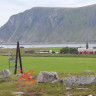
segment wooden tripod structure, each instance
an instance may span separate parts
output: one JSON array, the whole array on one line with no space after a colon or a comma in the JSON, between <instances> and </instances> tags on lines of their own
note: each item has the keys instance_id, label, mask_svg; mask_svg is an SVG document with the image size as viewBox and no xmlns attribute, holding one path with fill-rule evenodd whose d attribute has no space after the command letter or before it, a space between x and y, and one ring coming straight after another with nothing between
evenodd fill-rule
<instances>
[{"instance_id":1,"label":"wooden tripod structure","mask_svg":"<svg viewBox=\"0 0 96 96\"><path fill-rule=\"evenodd\" d=\"M17 67L18 57L19 57L20 69L22 74L22 69L23 71L22 66L21 56L20 52L19 41L17 43L16 56L15 65L14 76L17 72Z\"/></svg>"}]
</instances>

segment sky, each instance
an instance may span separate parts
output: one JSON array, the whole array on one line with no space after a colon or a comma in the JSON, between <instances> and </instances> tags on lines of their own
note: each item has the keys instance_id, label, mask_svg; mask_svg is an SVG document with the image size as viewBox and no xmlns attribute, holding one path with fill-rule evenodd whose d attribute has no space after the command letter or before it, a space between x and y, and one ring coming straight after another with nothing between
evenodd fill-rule
<instances>
[{"instance_id":1,"label":"sky","mask_svg":"<svg viewBox=\"0 0 96 96\"><path fill-rule=\"evenodd\" d=\"M11 16L15 14L17 14L26 10L30 9L34 7L80 7L88 5L96 4L96 0L1 0L0 3L0 27L4 25L8 20L10 17Z\"/></svg>"}]
</instances>

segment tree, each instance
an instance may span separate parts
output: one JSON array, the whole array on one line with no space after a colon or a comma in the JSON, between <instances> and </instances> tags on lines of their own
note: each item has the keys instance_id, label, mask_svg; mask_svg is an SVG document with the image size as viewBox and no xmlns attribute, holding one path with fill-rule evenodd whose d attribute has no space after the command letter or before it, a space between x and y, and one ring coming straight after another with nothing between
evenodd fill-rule
<instances>
[{"instance_id":1,"label":"tree","mask_svg":"<svg viewBox=\"0 0 96 96\"><path fill-rule=\"evenodd\" d=\"M70 47L65 47L61 49L60 52L60 53L67 54L68 54L70 49L68 48Z\"/></svg>"},{"instance_id":2,"label":"tree","mask_svg":"<svg viewBox=\"0 0 96 96\"><path fill-rule=\"evenodd\" d=\"M78 52L77 48L73 48L65 47L61 49L60 52L60 53L67 54L74 54L78 53Z\"/></svg>"},{"instance_id":3,"label":"tree","mask_svg":"<svg viewBox=\"0 0 96 96\"><path fill-rule=\"evenodd\" d=\"M78 52L77 48L70 48L69 53L72 54L76 54Z\"/></svg>"}]
</instances>

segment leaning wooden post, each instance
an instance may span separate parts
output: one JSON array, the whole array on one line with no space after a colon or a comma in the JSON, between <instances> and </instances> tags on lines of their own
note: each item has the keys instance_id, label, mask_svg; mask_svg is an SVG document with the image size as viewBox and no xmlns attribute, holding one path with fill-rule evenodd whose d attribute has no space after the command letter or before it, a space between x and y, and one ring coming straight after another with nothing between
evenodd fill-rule
<instances>
[{"instance_id":1,"label":"leaning wooden post","mask_svg":"<svg viewBox=\"0 0 96 96\"><path fill-rule=\"evenodd\" d=\"M21 56L20 52L19 41L17 43L16 56L15 65L14 76L17 72L17 67L18 57L19 55L19 59L21 72L22 74L22 67Z\"/></svg>"},{"instance_id":2,"label":"leaning wooden post","mask_svg":"<svg viewBox=\"0 0 96 96\"><path fill-rule=\"evenodd\" d=\"M21 73L23 73L22 70L23 72L22 66L21 55L20 50L20 46L19 49L19 59L20 65Z\"/></svg>"}]
</instances>

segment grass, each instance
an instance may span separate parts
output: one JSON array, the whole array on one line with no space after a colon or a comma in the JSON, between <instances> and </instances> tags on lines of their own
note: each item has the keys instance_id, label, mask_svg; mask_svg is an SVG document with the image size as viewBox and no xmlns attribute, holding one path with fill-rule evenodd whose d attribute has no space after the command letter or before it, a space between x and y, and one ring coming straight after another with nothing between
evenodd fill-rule
<instances>
[{"instance_id":1,"label":"grass","mask_svg":"<svg viewBox=\"0 0 96 96\"><path fill-rule=\"evenodd\" d=\"M14 96L10 93L14 91L15 91L16 87L17 89L18 81L17 83L13 77L9 77L9 78L0 79L0 96Z\"/></svg>"},{"instance_id":2,"label":"grass","mask_svg":"<svg viewBox=\"0 0 96 96\"><path fill-rule=\"evenodd\" d=\"M16 81L19 77L20 79L19 75L18 77L13 77L2 79L0 79L0 96L66 96L67 93L72 94L72 96L78 96L82 95L86 96L90 94L93 94L91 95L96 96L96 86L94 85L87 85L71 86L67 86L63 85L59 82L57 82L52 84L47 82L45 83L35 84L31 81L29 81L25 83L23 83L24 81L24 79L23 79L18 82ZM16 95L10 94L13 92L23 92L26 94L24 95ZM63 73L62 75L62 78L68 76L69 76L69 75L69 73L65 73L64 75ZM82 73L70 73L70 76L71 75L79 75L81 74L82 76ZM89 88L86 90L80 90L76 88ZM85 75L93 74L95 73L84 73L84 75L87 74ZM68 90L66 89L66 87L70 87L72 89ZM36 78L33 80L37 81ZM59 76L60 78L61 76L60 76L61 74L59 74Z\"/></svg>"},{"instance_id":3,"label":"grass","mask_svg":"<svg viewBox=\"0 0 96 96\"><path fill-rule=\"evenodd\" d=\"M25 70L29 70L32 69L36 72L43 71L55 71L59 73L68 72L81 72L85 70L89 70L96 71L95 66L96 68L96 63L93 62L95 62L95 58L78 58L72 57L74 58L70 57L72 58L68 57L65 58L61 57L24 57L22 58L23 62L23 68L24 66Z\"/></svg>"},{"instance_id":4,"label":"grass","mask_svg":"<svg viewBox=\"0 0 96 96\"><path fill-rule=\"evenodd\" d=\"M63 47L49 47L51 48L47 48L47 49L55 51L57 51L57 52L61 50Z\"/></svg>"},{"instance_id":5,"label":"grass","mask_svg":"<svg viewBox=\"0 0 96 96\"><path fill-rule=\"evenodd\" d=\"M44 71L55 71L59 73L75 72L81 72L85 70L89 70L96 71L96 62L95 64L96 59L94 58L90 58L74 57L24 57L26 56L22 57L23 70L26 72L30 70L34 70L34 72L39 73L37 72ZM7 69L8 69L8 56L0 56L0 70ZM12 64L11 62L11 66L14 66L13 62ZM19 66L19 63L18 64Z\"/></svg>"},{"instance_id":6,"label":"grass","mask_svg":"<svg viewBox=\"0 0 96 96\"><path fill-rule=\"evenodd\" d=\"M25 55L24 52L26 50L32 50L30 49L25 49L25 48L21 50L22 55L22 59L23 69L26 73L27 72L30 70L34 70L34 73L37 73L41 71L55 71L59 73L65 73L63 74L59 74L59 78L62 78L67 76L78 75L92 75L96 74L94 72L90 73L81 73L86 70L91 70L96 72L96 55L81 55L59 54L29 54ZM19 82L17 82L17 79L21 77L9 77L11 78L0 79L0 96L66 96L67 93L73 94L73 96L86 95L84 96L91 94L94 96L96 96L96 86L94 85L88 85L70 86L65 86L63 85L59 82L53 84L47 83L49 82L38 84L33 84L32 81L26 82L24 85L24 79L23 79ZM8 69L8 57L6 54L13 51L14 55L15 53L15 49L5 49L1 50L0 48L0 54L2 54L3 54L3 56L1 55L0 58L0 70L7 69ZM12 92L20 92L20 91L25 93L25 95L14 95L10 93ZM79 90L76 88L89 88L86 90ZM65 87L69 87L73 89L68 90L67 91ZM57 49L52 48L52 50L59 50L57 47ZM33 49L37 51L43 49L38 49ZM14 66L13 62L12 64L11 62L11 66ZM11 70L11 71L13 75L13 70ZM37 81L36 78L33 80ZM48 50L47 48L46 50ZM37 74L36 75L37 77Z\"/></svg>"}]
</instances>

